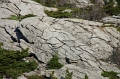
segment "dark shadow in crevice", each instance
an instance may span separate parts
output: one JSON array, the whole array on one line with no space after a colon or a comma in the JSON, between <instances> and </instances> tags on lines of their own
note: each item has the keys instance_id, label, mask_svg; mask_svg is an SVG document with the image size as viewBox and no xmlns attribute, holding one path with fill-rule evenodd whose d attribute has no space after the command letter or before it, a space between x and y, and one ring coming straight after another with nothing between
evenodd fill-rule
<instances>
[{"instance_id":1,"label":"dark shadow in crevice","mask_svg":"<svg viewBox=\"0 0 120 79\"><path fill-rule=\"evenodd\" d=\"M40 63L45 63L41 61L40 61L37 56L33 53L29 53L29 57L33 57Z\"/></svg>"},{"instance_id":2,"label":"dark shadow in crevice","mask_svg":"<svg viewBox=\"0 0 120 79\"><path fill-rule=\"evenodd\" d=\"M17 42L17 39L12 36L6 29L7 28L4 28L5 32L9 35L10 35L10 38L14 41L12 42Z\"/></svg>"},{"instance_id":3,"label":"dark shadow in crevice","mask_svg":"<svg viewBox=\"0 0 120 79\"><path fill-rule=\"evenodd\" d=\"M18 43L22 42L19 40L22 39L26 42L32 44L34 44L34 42L30 42L23 34L19 29L19 27L17 27L14 32L15 32L17 37Z\"/></svg>"}]
</instances>

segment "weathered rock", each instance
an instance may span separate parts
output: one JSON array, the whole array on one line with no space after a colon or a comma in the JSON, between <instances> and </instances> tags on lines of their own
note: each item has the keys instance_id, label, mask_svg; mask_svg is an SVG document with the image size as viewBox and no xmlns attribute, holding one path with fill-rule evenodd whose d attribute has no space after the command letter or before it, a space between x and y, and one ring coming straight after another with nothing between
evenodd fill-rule
<instances>
[{"instance_id":1,"label":"weathered rock","mask_svg":"<svg viewBox=\"0 0 120 79\"><path fill-rule=\"evenodd\" d=\"M120 22L120 16L118 14L118 16L106 17L101 20L105 23L110 23L119 24Z\"/></svg>"},{"instance_id":2,"label":"weathered rock","mask_svg":"<svg viewBox=\"0 0 120 79\"><path fill-rule=\"evenodd\" d=\"M79 8L88 6L92 5L90 2L90 0L69 0L69 2L75 4L76 6L77 7L81 7Z\"/></svg>"},{"instance_id":3,"label":"weathered rock","mask_svg":"<svg viewBox=\"0 0 120 79\"><path fill-rule=\"evenodd\" d=\"M55 73L57 77L64 77L66 67L71 71L73 71L73 78L75 79L79 79L84 78L85 74L89 75L89 79L107 79L101 76L102 69L107 70L112 70L118 72L120 72L115 66L115 64L111 64L107 62L103 61L112 55L113 51L113 47L118 47L118 45L117 45L120 41L120 34L116 29L111 27L104 28L100 27L104 24L98 22L90 21L79 19L71 19L69 18L57 19L50 17L49 17L44 13L44 9L45 7L39 4L29 0L25 1L28 3L22 2L21 1L22 0L15 1L16 0L12 0L10 1L12 2L7 5L3 3L2 7L0 9L0 42L4 42L4 48L9 49L20 50L23 48L30 48L29 53L32 53L36 55L38 60L44 64L44 65L50 60L55 53L57 53L60 58L60 62L64 64L65 66L59 70L55 70ZM6 19L1 19L3 18L7 18L12 15L19 14L23 15L30 14L38 15L35 17L31 17L24 19L21 21L10 20ZM42 74L45 74L45 66L43 70L41 65L40 70ZM70 64L66 62L65 58L67 58L70 60Z\"/></svg>"}]
</instances>

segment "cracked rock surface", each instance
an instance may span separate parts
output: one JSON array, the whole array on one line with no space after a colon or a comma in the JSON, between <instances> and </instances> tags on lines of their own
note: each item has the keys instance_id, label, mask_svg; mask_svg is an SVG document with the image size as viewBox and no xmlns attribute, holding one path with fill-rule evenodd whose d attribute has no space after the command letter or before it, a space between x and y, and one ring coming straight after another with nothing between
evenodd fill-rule
<instances>
[{"instance_id":1,"label":"cracked rock surface","mask_svg":"<svg viewBox=\"0 0 120 79\"><path fill-rule=\"evenodd\" d=\"M35 54L40 62L44 63L44 65L50 60L55 53L59 53L58 54L60 58L60 62L64 64L64 67L58 70L55 70L55 75L59 78L60 78L65 75L66 66L70 71L73 71L73 79L83 79L86 73L90 79L107 79L103 77L102 78L101 73L103 69L108 71L112 70L120 73L120 71L111 61L107 62L105 60L111 56L113 52L113 47L117 47L120 42L120 34L116 29L111 27L104 28L100 27L104 24L102 23L79 19L71 19L69 18L57 19L50 17L49 17L44 13L45 7L41 5L30 0L10 0L11 2L7 4L5 3L1 3L0 6L0 42L3 42L4 45L3 48L8 49L19 50L27 48L31 49L29 51L29 52ZM37 15L37 16L24 19L20 22L15 20L4 19L2 18L7 18L11 16L12 15L17 15L19 14L24 15L28 14L32 14ZM50 70L45 70L40 66L41 67L39 72L41 72L41 74L46 74L50 72ZM69 58L71 64L68 64L65 59L66 57Z\"/></svg>"}]
</instances>

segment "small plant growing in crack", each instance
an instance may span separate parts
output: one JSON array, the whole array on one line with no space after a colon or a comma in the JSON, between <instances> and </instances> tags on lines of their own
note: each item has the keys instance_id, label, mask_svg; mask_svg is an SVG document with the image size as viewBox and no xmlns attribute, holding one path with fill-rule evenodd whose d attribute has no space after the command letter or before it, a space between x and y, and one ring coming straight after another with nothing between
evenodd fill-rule
<instances>
[{"instance_id":1,"label":"small plant growing in crack","mask_svg":"<svg viewBox=\"0 0 120 79\"><path fill-rule=\"evenodd\" d=\"M50 79L58 79L58 78L54 76L54 72L53 70L51 74L50 72Z\"/></svg>"},{"instance_id":2,"label":"small plant growing in crack","mask_svg":"<svg viewBox=\"0 0 120 79\"><path fill-rule=\"evenodd\" d=\"M65 79L72 79L73 72L69 72L68 68L67 67L66 72Z\"/></svg>"},{"instance_id":3,"label":"small plant growing in crack","mask_svg":"<svg viewBox=\"0 0 120 79\"><path fill-rule=\"evenodd\" d=\"M108 77L110 79L118 79L120 78L116 75L120 73L118 73L113 71L106 71L102 70L104 71L100 74L104 77Z\"/></svg>"},{"instance_id":4,"label":"small plant growing in crack","mask_svg":"<svg viewBox=\"0 0 120 79\"><path fill-rule=\"evenodd\" d=\"M102 28L108 27L112 27L117 29L118 32L120 32L120 28L111 24L109 25L103 25Z\"/></svg>"},{"instance_id":5,"label":"small plant growing in crack","mask_svg":"<svg viewBox=\"0 0 120 79\"><path fill-rule=\"evenodd\" d=\"M26 15L22 16L24 15L15 16L17 15L11 15L10 17L6 18L1 18L4 19L15 20L19 20L20 21L26 18L30 17L34 17L37 16L32 14L28 14Z\"/></svg>"},{"instance_id":6,"label":"small plant growing in crack","mask_svg":"<svg viewBox=\"0 0 120 79\"><path fill-rule=\"evenodd\" d=\"M88 31L88 28L82 28L86 31Z\"/></svg>"},{"instance_id":7,"label":"small plant growing in crack","mask_svg":"<svg viewBox=\"0 0 120 79\"><path fill-rule=\"evenodd\" d=\"M52 59L49 59L51 60L47 62L47 66L46 69L59 69L64 66L62 65L64 64L59 63L59 59L58 55L55 54Z\"/></svg>"},{"instance_id":8,"label":"small plant growing in crack","mask_svg":"<svg viewBox=\"0 0 120 79\"><path fill-rule=\"evenodd\" d=\"M88 79L88 77L86 73L85 76L83 79Z\"/></svg>"}]
</instances>

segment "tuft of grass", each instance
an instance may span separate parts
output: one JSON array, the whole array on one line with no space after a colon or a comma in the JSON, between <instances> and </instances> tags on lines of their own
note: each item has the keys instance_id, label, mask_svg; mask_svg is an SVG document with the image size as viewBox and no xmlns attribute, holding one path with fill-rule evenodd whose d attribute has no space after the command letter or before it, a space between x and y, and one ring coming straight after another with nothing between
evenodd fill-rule
<instances>
[{"instance_id":1,"label":"tuft of grass","mask_svg":"<svg viewBox=\"0 0 120 79\"><path fill-rule=\"evenodd\" d=\"M64 64L59 63L59 59L58 55L54 55L52 59L49 59L51 60L47 62L47 67L45 68L50 69L59 69L64 66L62 65Z\"/></svg>"},{"instance_id":2,"label":"tuft of grass","mask_svg":"<svg viewBox=\"0 0 120 79\"><path fill-rule=\"evenodd\" d=\"M42 1L40 0L31 0L41 4Z\"/></svg>"},{"instance_id":3,"label":"tuft of grass","mask_svg":"<svg viewBox=\"0 0 120 79\"><path fill-rule=\"evenodd\" d=\"M30 75L32 76L27 76L26 75L27 79L47 79L42 76L34 75Z\"/></svg>"},{"instance_id":4,"label":"tuft of grass","mask_svg":"<svg viewBox=\"0 0 120 79\"><path fill-rule=\"evenodd\" d=\"M116 30L120 32L120 28L116 28L118 29Z\"/></svg>"},{"instance_id":5,"label":"tuft of grass","mask_svg":"<svg viewBox=\"0 0 120 79\"><path fill-rule=\"evenodd\" d=\"M69 72L69 71L67 67L66 72L65 79L72 79L73 73L74 72Z\"/></svg>"},{"instance_id":6,"label":"tuft of grass","mask_svg":"<svg viewBox=\"0 0 120 79\"><path fill-rule=\"evenodd\" d=\"M105 25L101 26L104 28L105 27L112 27L116 28L117 27L111 24L109 25Z\"/></svg>"},{"instance_id":7,"label":"tuft of grass","mask_svg":"<svg viewBox=\"0 0 120 79\"><path fill-rule=\"evenodd\" d=\"M105 28L106 27L112 27L116 28L118 32L120 32L120 28L113 25L104 25L101 27Z\"/></svg>"},{"instance_id":8,"label":"tuft of grass","mask_svg":"<svg viewBox=\"0 0 120 79\"><path fill-rule=\"evenodd\" d=\"M116 75L119 73L112 71L106 71L102 70L104 71L100 74L104 77L108 77L110 79L118 79L120 78Z\"/></svg>"},{"instance_id":9,"label":"tuft of grass","mask_svg":"<svg viewBox=\"0 0 120 79\"><path fill-rule=\"evenodd\" d=\"M14 15L9 16L11 17L5 18L1 18L3 19L16 20L20 20L20 21L26 18L30 17L34 17L37 16L32 14L28 14L24 16L22 15L18 16Z\"/></svg>"},{"instance_id":10,"label":"tuft of grass","mask_svg":"<svg viewBox=\"0 0 120 79\"><path fill-rule=\"evenodd\" d=\"M62 10L55 11L51 11L45 10L45 12L48 16L56 18L69 18L71 15L71 13L66 12L62 12Z\"/></svg>"},{"instance_id":11,"label":"tuft of grass","mask_svg":"<svg viewBox=\"0 0 120 79\"><path fill-rule=\"evenodd\" d=\"M19 18L15 15L12 15L6 19L13 20L19 20Z\"/></svg>"},{"instance_id":12,"label":"tuft of grass","mask_svg":"<svg viewBox=\"0 0 120 79\"><path fill-rule=\"evenodd\" d=\"M37 16L32 14L28 14L24 16L21 16L21 19L24 19L29 17L33 17Z\"/></svg>"},{"instance_id":13,"label":"tuft of grass","mask_svg":"<svg viewBox=\"0 0 120 79\"><path fill-rule=\"evenodd\" d=\"M86 31L88 31L88 28L82 28Z\"/></svg>"},{"instance_id":14,"label":"tuft of grass","mask_svg":"<svg viewBox=\"0 0 120 79\"><path fill-rule=\"evenodd\" d=\"M0 47L4 45L2 44L4 43L0 42Z\"/></svg>"},{"instance_id":15,"label":"tuft of grass","mask_svg":"<svg viewBox=\"0 0 120 79\"><path fill-rule=\"evenodd\" d=\"M88 77L86 73L85 76L83 79L88 79Z\"/></svg>"},{"instance_id":16,"label":"tuft of grass","mask_svg":"<svg viewBox=\"0 0 120 79\"><path fill-rule=\"evenodd\" d=\"M54 72L53 70L51 74L50 72L50 77L48 78L53 79L58 79L58 78L54 76Z\"/></svg>"}]
</instances>

